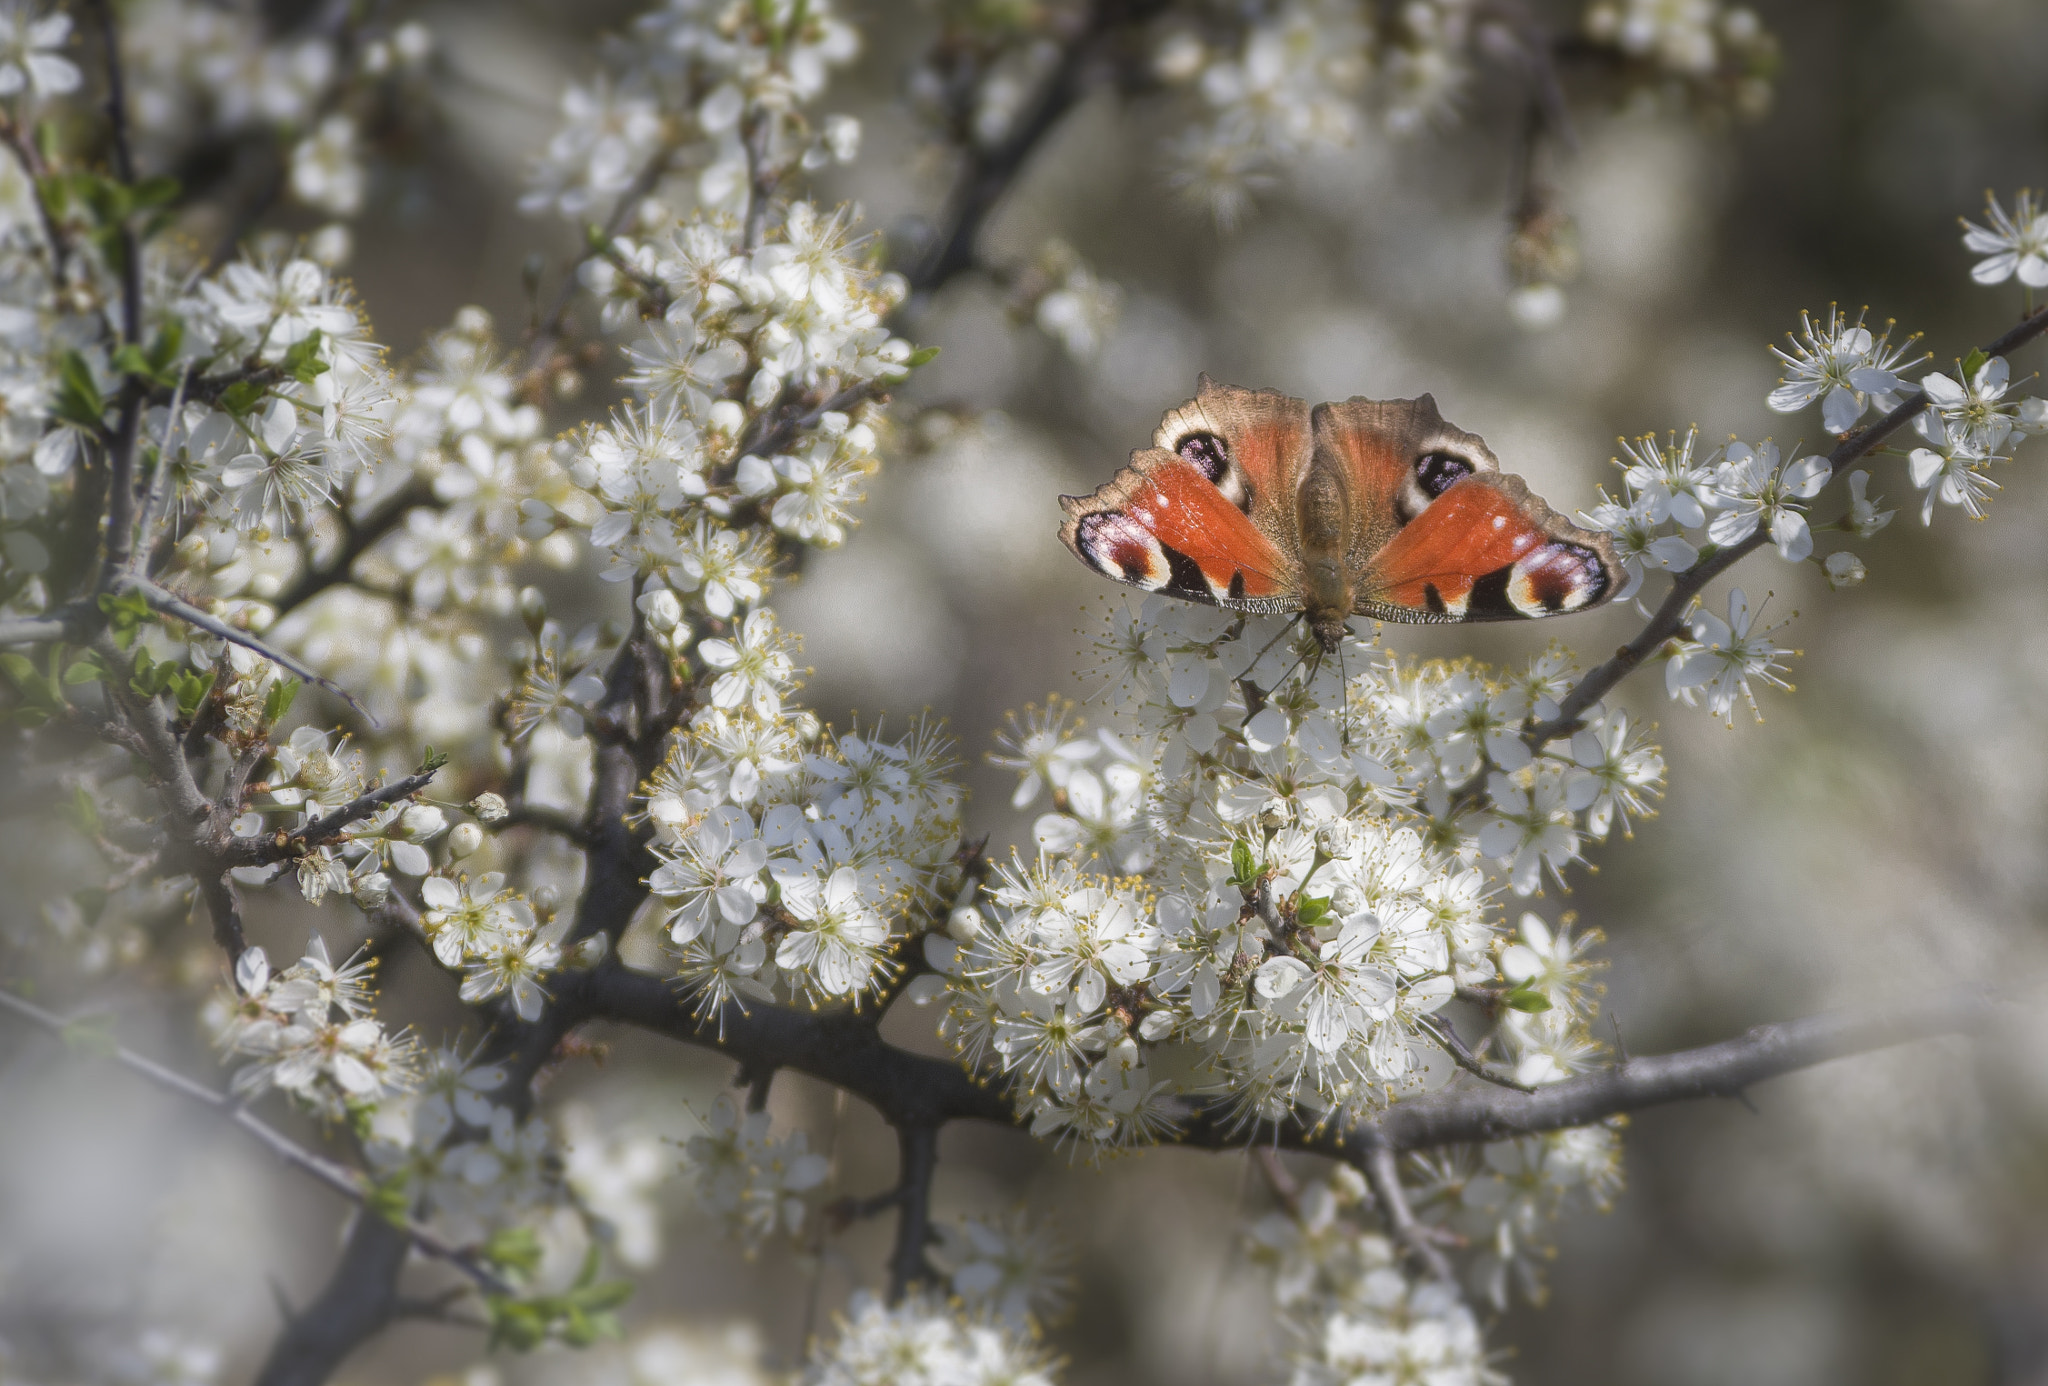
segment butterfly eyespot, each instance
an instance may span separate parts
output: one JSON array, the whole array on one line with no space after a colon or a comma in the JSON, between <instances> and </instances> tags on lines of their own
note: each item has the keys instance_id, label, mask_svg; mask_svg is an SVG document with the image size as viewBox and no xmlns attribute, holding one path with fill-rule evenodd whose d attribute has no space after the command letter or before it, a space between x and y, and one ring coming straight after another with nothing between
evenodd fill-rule
<instances>
[{"instance_id":1,"label":"butterfly eyespot","mask_svg":"<svg viewBox=\"0 0 2048 1386\"><path fill-rule=\"evenodd\" d=\"M1465 459L1446 452L1430 452L1421 457L1416 464L1416 477L1423 494L1431 499L1441 495L1460 479L1475 472L1474 466Z\"/></svg>"},{"instance_id":2,"label":"butterfly eyespot","mask_svg":"<svg viewBox=\"0 0 2048 1386\"><path fill-rule=\"evenodd\" d=\"M1214 433L1195 432L1184 436L1174 446L1178 455L1191 464L1235 506L1241 511L1249 513L1252 496L1243 471L1231 462L1227 444Z\"/></svg>"},{"instance_id":3,"label":"butterfly eyespot","mask_svg":"<svg viewBox=\"0 0 2048 1386\"><path fill-rule=\"evenodd\" d=\"M1211 433L1193 433L1179 440L1175 449L1179 455L1196 466L1211 483L1219 483L1229 470L1227 450L1221 439Z\"/></svg>"}]
</instances>

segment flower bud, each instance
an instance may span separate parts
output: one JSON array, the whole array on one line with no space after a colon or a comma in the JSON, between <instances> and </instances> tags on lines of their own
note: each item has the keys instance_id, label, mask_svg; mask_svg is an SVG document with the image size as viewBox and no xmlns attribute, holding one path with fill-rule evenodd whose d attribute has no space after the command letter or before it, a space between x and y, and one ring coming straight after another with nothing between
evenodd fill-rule
<instances>
[{"instance_id":1,"label":"flower bud","mask_svg":"<svg viewBox=\"0 0 2048 1386\"><path fill-rule=\"evenodd\" d=\"M983 933L986 926L982 915L974 905L966 905L952 911L949 915L946 928L949 935L960 942L971 942Z\"/></svg>"},{"instance_id":2,"label":"flower bud","mask_svg":"<svg viewBox=\"0 0 2048 1386\"><path fill-rule=\"evenodd\" d=\"M433 805L413 804L404 810L400 818L400 828L405 837L416 840L429 839L446 829L446 816L441 809Z\"/></svg>"},{"instance_id":3,"label":"flower bud","mask_svg":"<svg viewBox=\"0 0 2048 1386\"><path fill-rule=\"evenodd\" d=\"M1316 838L1318 850L1328 857L1341 858L1353 855L1357 848L1357 830L1350 820L1340 818L1324 825L1317 831Z\"/></svg>"},{"instance_id":4,"label":"flower bud","mask_svg":"<svg viewBox=\"0 0 2048 1386\"><path fill-rule=\"evenodd\" d=\"M1867 568L1856 555L1847 551L1838 551L1828 556L1824 563L1824 570L1831 588L1840 589L1860 584L1867 575Z\"/></svg>"},{"instance_id":5,"label":"flower bud","mask_svg":"<svg viewBox=\"0 0 2048 1386\"><path fill-rule=\"evenodd\" d=\"M519 613L523 622L536 637L547 618L547 605L545 596L537 587L527 586L520 591L518 598Z\"/></svg>"},{"instance_id":6,"label":"flower bud","mask_svg":"<svg viewBox=\"0 0 2048 1386\"><path fill-rule=\"evenodd\" d=\"M482 823L493 824L503 821L509 815L509 808L503 797L493 792L478 794L468 805Z\"/></svg>"},{"instance_id":7,"label":"flower bud","mask_svg":"<svg viewBox=\"0 0 2048 1386\"><path fill-rule=\"evenodd\" d=\"M474 823L461 823L451 830L448 837L448 849L451 859L459 861L473 854L483 845L484 837L481 827Z\"/></svg>"},{"instance_id":8,"label":"flower bud","mask_svg":"<svg viewBox=\"0 0 2048 1386\"><path fill-rule=\"evenodd\" d=\"M536 914L543 917L551 915L559 909L561 901L560 891L554 886L544 884L533 889L529 895L530 902Z\"/></svg>"},{"instance_id":9,"label":"flower bud","mask_svg":"<svg viewBox=\"0 0 2048 1386\"><path fill-rule=\"evenodd\" d=\"M664 587L649 589L639 597L636 604L645 616L649 628L659 635L669 635L682 623L683 610L680 600L674 592Z\"/></svg>"},{"instance_id":10,"label":"flower bud","mask_svg":"<svg viewBox=\"0 0 2048 1386\"><path fill-rule=\"evenodd\" d=\"M391 894L391 882L389 876L381 871L355 879L351 886L351 893L357 906L366 910L373 910L381 907L388 902Z\"/></svg>"}]
</instances>

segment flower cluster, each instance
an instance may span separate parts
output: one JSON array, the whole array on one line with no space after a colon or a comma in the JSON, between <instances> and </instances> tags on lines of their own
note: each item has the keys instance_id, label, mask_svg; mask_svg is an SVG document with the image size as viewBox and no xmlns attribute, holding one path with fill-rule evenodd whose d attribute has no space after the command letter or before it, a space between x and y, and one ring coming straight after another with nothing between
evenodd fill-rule
<instances>
[{"instance_id":1,"label":"flower cluster","mask_svg":"<svg viewBox=\"0 0 2048 1386\"><path fill-rule=\"evenodd\" d=\"M960 1217L940 1223L933 1258L948 1273L951 1292L970 1312L989 1312L1015 1333L1027 1333L1057 1318L1065 1310L1073 1279L1066 1271L1069 1257L1048 1226L1020 1209L1005 1218Z\"/></svg>"},{"instance_id":2,"label":"flower cluster","mask_svg":"<svg viewBox=\"0 0 2048 1386\"><path fill-rule=\"evenodd\" d=\"M1615 1124L1566 1129L1494 1144L1479 1150L1455 1150L1413 1161L1412 1188L1417 1214L1461 1239L1472 1251L1466 1269L1472 1291L1499 1310L1506 1310L1513 1295L1540 1304L1545 1294L1543 1271L1555 1248L1549 1233L1563 1214L1576 1205L1605 1211L1621 1187L1621 1145Z\"/></svg>"},{"instance_id":3,"label":"flower cluster","mask_svg":"<svg viewBox=\"0 0 2048 1386\"><path fill-rule=\"evenodd\" d=\"M668 905L667 926L679 976L697 988L697 1005L706 1014L734 999L825 1001L859 997L878 988L894 967L891 955L942 890L959 840L960 793L949 781L948 743L932 725L920 723L899 740L856 731L827 738L807 715L784 716L774 684L718 707L716 691L744 667L736 664L713 681L714 700L678 738L652 784L648 812L656 827L654 850L661 863L649 885Z\"/></svg>"},{"instance_id":4,"label":"flower cluster","mask_svg":"<svg viewBox=\"0 0 2048 1386\"><path fill-rule=\"evenodd\" d=\"M1760 117L1769 107L1778 59L1777 43L1752 9L1720 0L1597 0L1584 12L1583 29L1587 38L1614 49L1627 60L1644 68L1653 80L1675 87L1693 102L1750 117Z\"/></svg>"},{"instance_id":5,"label":"flower cluster","mask_svg":"<svg viewBox=\"0 0 2048 1386\"><path fill-rule=\"evenodd\" d=\"M1020 805L1051 784L1055 807L1036 824L1041 856L1003 870L984 901L963 900L925 950L948 995L947 1036L969 1062L1002 1070L1036 1131L1067 1133L1093 1146L1143 1142L1172 1127L1186 1100L1220 1095L1246 1120L1339 1119L1376 1109L1443 1076L1437 1013L1460 987L1502 985L1486 864L1525 895L1576 860L1583 841L1645 812L1663 777L1662 761L1619 714L1595 710L1573 740L1533 748L1522 738L1525 722L1550 716L1575 671L1553 650L1519 674L1489 677L1474 664L1397 666L1358 641L1297 677L1302 651L1271 646L1243 667L1257 635L1240 639L1218 613L1154 598L1137 614L1116 613L1100 645L1127 728L1082 739L1059 704L1013 728L1001 762L1021 771ZM1559 1007L1562 1034L1544 1040L1564 1077L1593 1052L1582 1012Z\"/></svg>"},{"instance_id":6,"label":"flower cluster","mask_svg":"<svg viewBox=\"0 0 2048 1386\"><path fill-rule=\"evenodd\" d=\"M1206 114L1179 138L1171 153L1175 182L1226 224L1243 213L1254 190L1273 184L1280 169L1306 154L1346 146L1356 139L1365 121L1360 99L1372 72L1373 29L1359 7L1344 0L1296 0L1246 28L1236 49L1207 47L1191 30L1169 32L1153 59L1161 76L1194 89Z\"/></svg>"},{"instance_id":7,"label":"flower cluster","mask_svg":"<svg viewBox=\"0 0 2048 1386\"><path fill-rule=\"evenodd\" d=\"M515 1012L525 1021L537 1018L546 997L541 981L562 962L561 937L568 923L564 917L542 923L527 896L507 887L502 873L490 872L477 877L432 875L420 882L422 928L437 960L445 967L464 970L460 998L473 1005L506 994Z\"/></svg>"},{"instance_id":8,"label":"flower cluster","mask_svg":"<svg viewBox=\"0 0 2048 1386\"><path fill-rule=\"evenodd\" d=\"M958 1316L948 1307L926 1296L914 1295L891 1308L865 1291L856 1293L832 1338L820 1344L801 1378L803 1386L1052 1386L1053 1379L1046 1355L1029 1342L996 1323Z\"/></svg>"},{"instance_id":9,"label":"flower cluster","mask_svg":"<svg viewBox=\"0 0 2048 1386\"><path fill-rule=\"evenodd\" d=\"M731 1098L721 1095L714 1105L704 1133L690 1138L685 1147L684 1168L694 1177L697 1203L723 1221L729 1234L751 1254L772 1239L801 1233L812 1213L806 1195L824 1183L831 1169L827 1158L809 1151L806 1133L799 1131L778 1139L769 1135L770 1117L764 1110L741 1114Z\"/></svg>"},{"instance_id":10,"label":"flower cluster","mask_svg":"<svg viewBox=\"0 0 2048 1386\"><path fill-rule=\"evenodd\" d=\"M354 32L346 44L326 26L300 26L299 31L279 35L256 9L179 0L147 0L123 16L122 49L141 154L151 168L172 169L201 145L274 132L285 141L286 186L300 203L333 216L351 217L361 210L368 173L360 129L364 115L351 97L421 76L434 48L431 32L417 21ZM414 81L409 95L426 96L427 84Z\"/></svg>"},{"instance_id":11,"label":"flower cluster","mask_svg":"<svg viewBox=\"0 0 2048 1386\"><path fill-rule=\"evenodd\" d=\"M1426 1381L1435 1386L1501 1386L1507 1379L1492 1368L1476 1317L1451 1284L1418 1282L1405 1272L1388 1238L1363 1229L1357 1215L1369 1197L1363 1180L1348 1166L1337 1166L1328 1177L1303 1186L1287 1211L1268 1215L1249 1231L1251 1259L1273 1271L1275 1303L1289 1340L1290 1386L1342 1386L1361 1381Z\"/></svg>"},{"instance_id":12,"label":"flower cluster","mask_svg":"<svg viewBox=\"0 0 2048 1386\"><path fill-rule=\"evenodd\" d=\"M634 42L616 46L606 75L568 88L562 100L563 125L532 168L523 207L532 212L551 208L579 221L600 220L629 189L640 195L656 218L692 204L741 216L754 195L761 163L814 168L856 157L860 127L849 117L831 115L814 123L801 108L823 92L829 73L858 54L859 34L828 5L817 0L774 0L758 5L730 6L711 0L671 0L638 19Z\"/></svg>"},{"instance_id":13,"label":"flower cluster","mask_svg":"<svg viewBox=\"0 0 2048 1386\"><path fill-rule=\"evenodd\" d=\"M215 1042L225 1054L243 1060L232 1082L237 1094L252 1095L276 1087L318 1114L331 1117L368 1110L411 1089L417 1078L416 1046L405 1034L390 1035L371 1012L371 962L354 960L336 967L322 938L315 933L299 963L273 974L263 948L247 947L236 962L233 993L217 996L212 1019Z\"/></svg>"},{"instance_id":14,"label":"flower cluster","mask_svg":"<svg viewBox=\"0 0 2048 1386\"><path fill-rule=\"evenodd\" d=\"M386 1193L416 1211L414 1216L461 1244L484 1242L501 1229L534 1227L567 1199L554 1134L544 1119L517 1117L508 1105L494 1099L507 1085L507 1073L501 1065L476 1063L472 1056L443 1048L429 1053L414 1091L380 1104L371 1116L363 1151Z\"/></svg>"}]
</instances>

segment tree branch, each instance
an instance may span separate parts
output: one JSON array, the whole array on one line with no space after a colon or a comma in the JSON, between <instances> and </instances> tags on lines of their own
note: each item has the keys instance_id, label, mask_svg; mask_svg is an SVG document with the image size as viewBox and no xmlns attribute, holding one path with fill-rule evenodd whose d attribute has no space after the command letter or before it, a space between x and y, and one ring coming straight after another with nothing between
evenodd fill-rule
<instances>
[{"instance_id":1,"label":"tree branch","mask_svg":"<svg viewBox=\"0 0 2048 1386\"><path fill-rule=\"evenodd\" d=\"M1708 1097L1735 1097L1758 1082L1840 1058L1937 1036L1974 1032L1986 1025L1995 1003L1983 994L1966 994L1880 1012L1823 1015L1754 1027L1739 1038L1659 1056L1640 1057L1525 1094L1497 1089L1448 1090L1399 1102L1347 1138L1402 1151L1497 1140L1584 1125L1643 1108Z\"/></svg>"},{"instance_id":2,"label":"tree branch","mask_svg":"<svg viewBox=\"0 0 2048 1386\"><path fill-rule=\"evenodd\" d=\"M1455 1285L1455 1275L1447 1257L1431 1237L1429 1228L1416 1219L1399 1179L1396 1153L1382 1144L1369 1149L1362 1164L1363 1172L1391 1234L1439 1281Z\"/></svg>"},{"instance_id":3,"label":"tree branch","mask_svg":"<svg viewBox=\"0 0 2048 1386\"><path fill-rule=\"evenodd\" d=\"M1533 749L1579 728L1581 716L1682 629L1693 600L1712 580L1770 541L1762 526L1745 540L1713 553L1676 578L1669 593L1641 632L1611 658L1587 673L1561 701L1556 716L1525 731L1524 738ZM1925 391L1917 390L1880 420L1843 438L1827 456L1834 475L1875 448L1928 406ZM1982 349L1987 356L2005 356L2048 330L2048 306L2043 306Z\"/></svg>"},{"instance_id":4,"label":"tree branch","mask_svg":"<svg viewBox=\"0 0 2048 1386\"><path fill-rule=\"evenodd\" d=\"M890 1261L889 1302L900 1302L913 1286L931 1281L933 1273L926 1253L930 1237L930 1200L936 1167L938 1130L937 1125L911 1125L898 1128L899 1174L897 1189L898 1224Z\"/></svg>"},{"instance_id":5,"label":"tree branch","mask_svg":"<svg viewBox=\"0 0 2048 1386\"><path fill-rule=\"evenodd\" d=\"M349 581L355 562L398 524L414 508L431 505L434 499L430 486L422 479L414 478L360 522L350 521L344 513L344 537L341 549L326 563L303 573L271 603L280 616L289 613L331 586Z\"/></svg>"},{"instance_id":6,"label":"tree branch","mask_svg":"<svg viewBox=\"0 0 2048 1386\"><path fill-rule=\"evenodd\" d=\"M318 846L337 837L350 826L386 806L410 798L431 784L438 770L427 769L368 791L290 834L244 841L236 855L238 862L249 864L269 864L301 855L306 848Z\"/></svg>"},{"instance_id":7,"label":"tree branch","mask_svg":"<svg viewBox=\"0 0 2048 1386\"><path fill-rule=\"evenodd\" d=\"M81 1045L165 1089L214 1112L256 1141L276 1158L360 1206L372 1192L363 1174L302 1146L248 1112L241 1102L211 1089L122 1046ZM470 1254L415 1223L393 1223L373 1214L366 1219L389 1227L402 1243L411 1242L427 1255L457 1267L479 1285L494 1292L507 1289L503 1282ZM77 1025L0 988L0 1009L7 1010L64 1040L81 1033Z\"/></svg>"},{"instance_id":8,"label":"tree branch","mask_svg":"<svg viewBox=\"0 0 2048 1386\"><path fill-rule=\"evenodd\" d=\"M979 232L1041 141L1077 102L1083 92L1082 71L1113 22L1114 0L1094 0L1085 21L1062 47L1058 60L1031 103L998 146L985 150L975 147L970 137L964 137L965 165L949 197L943 231L930 242L918 265L906 275L914 293L927 293L943 285L955 275L974 266Z\"/></svg>"},{"instance_id":9,"label":"tree branch","mask_svg":"<svg viewBox=\"0 0 2048 1386\"><path fill-rule=\"evenodd\" d=\"M302 680L322 687L346 703L374 726L380 724L354 696L295 657L266 644L249 632L232 626L173 594L147 578L131 575L118 585L143 593L152 610L180 619L219 638L246 648L281 667Z\"/></svg>"}]
</instances>

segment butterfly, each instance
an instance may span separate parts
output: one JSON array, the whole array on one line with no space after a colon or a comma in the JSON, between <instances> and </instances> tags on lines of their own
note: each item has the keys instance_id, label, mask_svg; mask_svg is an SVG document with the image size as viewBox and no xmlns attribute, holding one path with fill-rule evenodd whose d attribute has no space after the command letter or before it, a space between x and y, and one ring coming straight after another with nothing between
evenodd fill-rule
<instances>
[{"instance_id":1,"label":"butterfly","mask_svg":"<svg viewBox=\"0 0 2048 1386\"><path fill-rule=\"evenodd\" d=\"M1608 535L1577 527L1531 493L1521 478L1504 472L1481 438L1445 422L1430 394L1407 400L1353 399L1313 406L1274 391L1220 385L1203 374L1196 397L1166 413L1150 447L1132 452L1129 465L1087 497L1063 496L1061 539L1082 562L1114 580L1166 595L1243 612L1299 614L1327 653L1339 647L1353 614L1397 622L1432 623L1535 618L1589 609L1618 591L1623 574Z\"/></svg>"}]
</instances>

